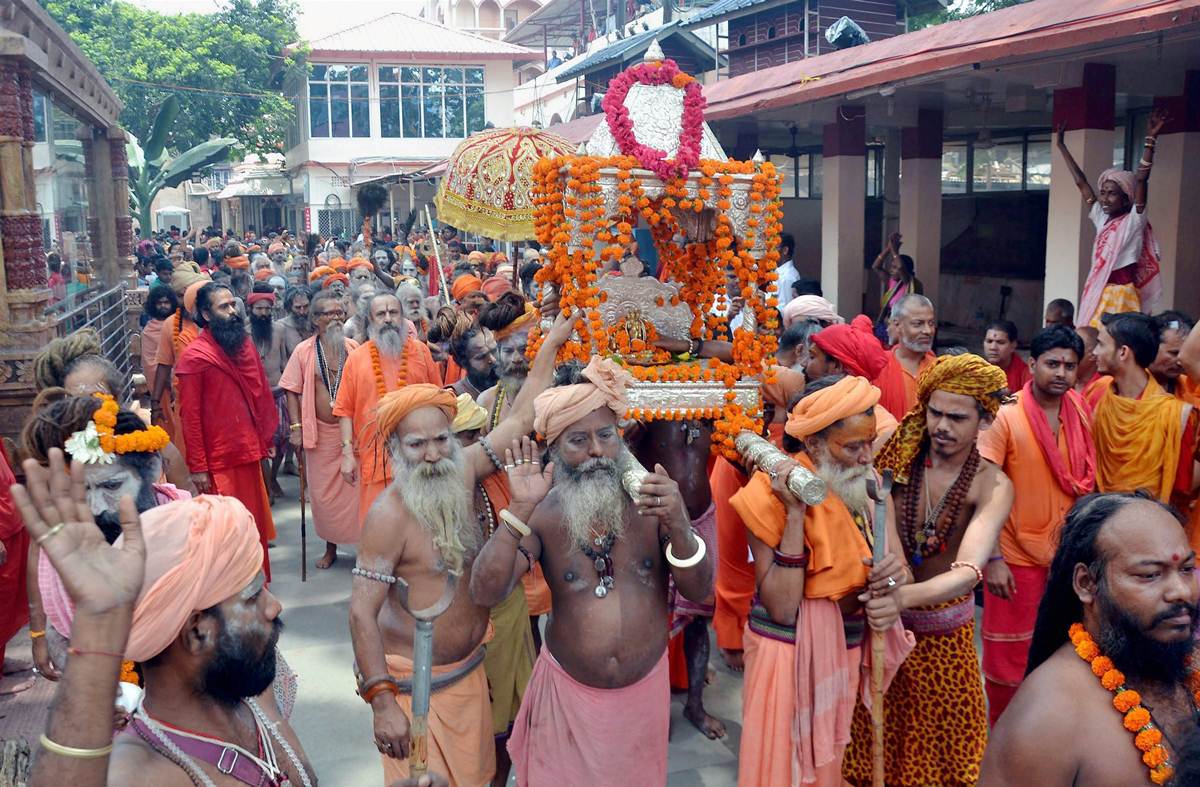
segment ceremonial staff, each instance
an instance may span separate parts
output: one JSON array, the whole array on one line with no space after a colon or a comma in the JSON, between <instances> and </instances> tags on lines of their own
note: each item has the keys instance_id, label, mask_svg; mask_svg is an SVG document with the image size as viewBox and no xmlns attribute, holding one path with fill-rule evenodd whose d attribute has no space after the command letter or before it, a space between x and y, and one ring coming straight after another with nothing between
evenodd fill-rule
<instances>
[{"instance_id":1,"label":"ceremonial staff","mask_svg":"<svg viewBox=\"0 0 1200 787\"><path fill-rule=\"evenodd\" d=\"M306 545L306 473L305 452L302 447L297 450L297 459L299 463L300 491L300 518L302 563L301 570L302 583L306 581L307 554Z\"/></svg>"},{"instance_id":2,"label":"ceremonial staff","mask_svg":"<svg viewBox=\"0 0 1200 787\"><path fill-rule=\"evenodd\" d=\"M885 632L871 629L872 663L871 680L872 704L871 708L873 769L872 787L884 787L884 709L883 705L886 650ZM879 565L886 553L886 527L887 503L892 487L892 470L883 471L882 479L878 484L873 476L867 480L868 495L875 501L875 514L873 524L873 541L872 556L874 565Z\"/></svg>"}]
</instances>

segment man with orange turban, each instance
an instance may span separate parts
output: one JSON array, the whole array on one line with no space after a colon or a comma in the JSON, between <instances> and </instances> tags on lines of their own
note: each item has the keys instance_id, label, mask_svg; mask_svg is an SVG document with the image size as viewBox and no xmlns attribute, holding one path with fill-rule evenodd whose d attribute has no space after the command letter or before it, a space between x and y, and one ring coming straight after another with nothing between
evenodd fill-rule
<instances>
[{"instance_id":1,"label":"man with orange turban","mask_svg":"<svg viewBox=\"0 0 1200 787\"><path fill-rule=\"evenodd\" d=\"M308 276L308 281L311 283L315 282L325 277L338 273L333 268L326 265L322 265L315 268Z\"/></svg>"},{"instance_id":2,"label":"man with orange turban","mask_svg":"<svg viewBox=\"0 0 1200 787\"><path fill-rule=\"evenodd\" d=\"M1099 372L1102 376L1087 388L1084 395L1093 408L1092 426L1096 449L1097 489L1102 492L1131 492L1145 488L1161 502L1173 504L1181 511L1189 512L1195 491L1194 464L1200 453L1200 420L1195 407L1167 393L1148 370L1158 353L1158 336L1153 319L1142 313L1104 314L1095 355ZM1187 525L1189 540L1195 548L1200 545L1200 518L1195 511Z\"/></svg>"},{"instance_id":3,"label":"man with orange turban","mask_svg":"<svg viewBox=\"0 0 1200 787\"><path fill-rule=\"evenodd\" d=\"M443 380L427 346L411 335L398 298L389 292L371 299L367 328L368 340L350 353L346 360L332 413L340 421L342 452L341 472L347 483L358 485L360 522L365 520L375 500L385 489L392 478L387 452L378 437L376 409L383 396L411 384L426 383L440 386Z\"/></svg>"},{"instance_id":4,"label":"man with orange turban","mask_svg":"<svg viewBox=\"0 0 1200 787\"><path fill-rule=\"evenodd\" d=\"M917 379L936 359L932 351L937 325L933 303L923 295L911 294L896 300L891 311L891 323L899 340L888 354L886 366L871 380L881 391L880 404L897 419L902 419L917 401Z\"/></svg>"},{"instance_id":5,"label":"man with orange turban","mask_svg":"<svg viewBox=\"0 0 1200 787\"><path fill-rule=\"evenodd\" d=\"M460 303L464 300L469 293L478 292L482 290L482 281L479 277L472 274L463 274L454 279L450 287L451 295L454 300Z\"/></svg>"},{"instance_id":6,"label":"man with orange turban","mask_svg":"<svg viewBox=\"0 0 1200 787\"><path fill-rule=\"evenodd\" d=\"M70 681L78 660L109 659L116 651L140 665L145 692L130 718L127 733L108 746L107 784L175 784L181 771L197 774L228 772L230 750L256 752L258 756L237 758L235 772L241 782L260 784L311 784L317 779L295 732L266 693L275 681L281 605L266 587L256 528L250 512L232 497L208 496L168 503L138 514L132 506L122 505L121 536L97 558L96 544L103 542L88 510L82 483L73 483L57 452L48 471L31 459L26 462L28 488L14 490L29 532L68 580L73 600L79 603L78 650L72 648L66 681ZM104 603L82 599L132 597L143 574L127 637L104 639L93 608ZM70 749L60 751L43 739L43 754L80 758ZM128 606L108 610L107 617L130 621ZM47 732L62 739L73 728L52 724ZM68 489L74 505L56 506L52 501ZM111 703L103 739L111 743ZM77 685L74 694L92 691L91 687ZM111 659L109 675L116 676L116 658Z\"/></svg>"},{"instance_id":7,"label":"man with orange turban","mask_svg":"<svg viewBox=\"0 0 1200 787\"><path fill-rule=\"evenodd\" d=\"M428 759L431 770L447 775L453 784L477 787L491 782L495 769L492 716L483 665L483 645L489 626L489 607L502 603L512 589L488 604L478 604L469 594L478 549L488 537L507 528L504 509L495 512L495 521L479 521L469 505L477 482L505 468L499 457L504 454L513 464L513 447L533 426L533 401L553 376L554 358L574 327L565 317L549 333L532 366L529 381L509 415L488 437L463 449L451 432L458 408L454 394L436 385L413 383L381 397L373 427L379 449L389 454L395 477L366 516L353 581L350 622L361 696L373 709L376 747L383 757L385 784L407 776L413 664L413 619L391 589L399 580L406 583L412 600L440 598L449 581L458 583L451 604L434 624L433 688L428 717ZM517 561L510 555L509 570Z\"/></svg>"},{"instance_id":8,"label":"man with orange turban","mask_svg":"<svg viewBox=\"0 0 1200 787\"><path fill-rule=\"evenodd\" d=\"M980 430L991 424L1006 394L1007 374L975 354L939 357L919 379L917 401L880 452L875 467L892 470L896 483L893 493L900 543L914 573L914 582L897 590L905 628L916 634L916 644L888 689L885 705L885 780L888 785L976 784L987 738L987 717L978 657L974 643L974 594L1013 502L1012 484L997 466L981 458L975 444ZM855 785L872 783L872 737L869 713L860 706L855 712L852 743L846 754L845 775Z\"/></svg>"},{"instance_id":9,"label":"man with orange turban","mask_svg":"<svg viewBox=\"0 0 1200 787\"><path fill-rule=\"evenodd\" d=\"M475 602L489 606L503 600L518 582L523 554L540 561L555 598L555 609L508 746L519 785L612 783L615 774L636 774L639 784L665 784L670 707L667 659L668 583L672 579L685 598L701 603L711 592L711 565L703 540L696 535L678 486L658 464L628 491L621 483L625 471L641 474L617 427L625 412L630 375L611 360L594 358L577 377L536 397L533 425L548 445L554 472L543 468L529 440L505 459L517 466L509 473L513 498L499 528L477 558L471 591ZM531 391L532 371L518 398L523 399Z\"/></svg>"},{"instance_id":10,"label":"man with orange turban","mask_svg":"<svg viewBox=\"0 0 1200 787\"><path fill-rule=\"evenodd\" d=\"M181 303L179 310L164 321L160 334L156 357L157 365L154 388L151 395L152 420L163 425L182 455L186 456L186 445L179 415L177 382L172 372L184 349L192 343L199 334L199 328L194 319L196 299L200 289L211 280L203 275L197 275L179 295ZM162 409L165 397L167 404L166 410Z\"/></svg>"},{"instance_id":11,"label":"man with orange turban","mask_svg":"<svg viewBox=\"0 0 1200 787\"><path fill-rule=\"evenodd\" d=\"M340 297L345 295L349 287L350 281L349 277L344 273L340 272L335 272L325 278L321 285L321 290L328 290Z\"/></svg>"},{"instance_id":12,"label":"man with orange turban","mask_svg":"<svg viewBox=\"0 0 1200 787\"><path fill-rule=\"evenodd\" d=\"M877 566L871 567L874 507L867 493L867 479L871 477L879 391L861 377L843 377L810 384L791 412L784 428L792 458L766 471L757 470L729 502L745 525L756 574L757 592L744 639L745 659L743 726L739 756L739 783L748 785L793 784L842 785L842 758L850 732L850 720L859 690L869 693L869 648L862 647L867 628L887 633L887 671L892 673L912 645L899 623L896 591L907 579L889 506L886 556ZM820 504L807 506L786 489L786 476L799 464L827 482L828 494Z\"/></svg>"}]
</instances>

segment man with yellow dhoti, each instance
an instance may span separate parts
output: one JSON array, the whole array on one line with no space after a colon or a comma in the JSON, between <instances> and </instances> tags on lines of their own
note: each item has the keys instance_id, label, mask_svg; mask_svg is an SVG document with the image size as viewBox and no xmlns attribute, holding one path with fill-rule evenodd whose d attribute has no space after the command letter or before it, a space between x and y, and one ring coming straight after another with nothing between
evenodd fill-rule
<instances>
[{"instance_id":1,"label":"man with yellow dhoti","mask_svg":"<svg viewBox=\"0 0 1200 787\"><path fill-rule=\"evenodd\" d=\"M940 357L918 380L918 401L880 452L875 467L893 471L897 483L892 496L897 509L897 529L916 581L897 590L905 628L916 635L916 644L885 694L885 780L888 785L971 785L977 781L988 734L984 695L974 640L974 589L983 579L983 571L1012 505L1012 485L996 465L981 459L975 443L980 429L993 420L1007 387L1006 372L974 354ZM854 713L853 739L845 759L844 776L855 785L870 785L872 780L872 729L867 709L859 706Z\"/></svg>"},{"instance_id":2,"label":"man with yellow dhoti","mask_svg":"<svg viewBox=\"0 0 1200 787\"><path fill-rule=\"evenodd\" d=\"M561 317L535 358L529 376L510 413L487 438L463 449L451 432L458 408L454 394L433 384L412 383L381 397L375 421L379 445L390 454L395 477L366 515L352 588L350 624L362 699L373 708L375 745L382 755L386 785L407 776L414 622L408 611L390 591L403 579L414 602L427 607L440 597L449 581L457 582L452 603L434 624L432 692L428 717L428 759L430 770L446 775L454 786L477 787L491 782L495 769L493 722L483 664L483 644L490 628L489 607L475 604L468 593L477 553L484 540L484 529L472 513L470 500L478 482L504 468L497 454L533 428L533 400L551 381L555 356L573 329L573 321ZM524 570L530 563L521 555L516 558Z\"/></svg>"},{"instance_id":3,"label":"man with yellow dhoti","mask_svg":"<svg viewBox=\"0 0 1200 787\"><path fill-rule=\"evenodd\" d=\"M867 627L888 633L888 671L892 673L913 645L899 624L896 591L906 577L889 503L888 554L879 566L871 567L873 506L865 488L872 462L879 391L862 377L843 377L829 386L830 377L809 386L807 395L795 405L784 429L787 435L803 442L803 449L767 473L759 470L729 501L746 526L756 574L757 591L744 639L745 659L743 726L739 756L739 784L747 786L797 784L842 785L842 755L850 738L850 723L859 688L869 688L868 655L862 646ZM823 503L806 506L786 488L786 477L797 463L825 479L830 491Z\"/></svg>"},{"instance_id":4,"label":"man with yellow dhoti","mask_svg":"<svg viewBox=\"0 0 1200 787\"><path fill-rule=\"evenodd\" d=\"M1100 377L1084 394L1093 407L1093 430L1097 454L1097 485L1100 492L1130 492L1145 488L1159 500L1187 512L1195 491L1194 487L1198 416L1194 407L1168 394L1147 370L1157 356L1159 342L1153 319L1141 313L1105 314L1095 353ZM1189 539L1194 546L1200 544L1200 530L1193 521L1188 527Z\"/></svg>"},{"instance_id":5,"label":"man with yellow dhoti","mask_svg":"<svg viewBox=\"0 0 1200 787\"><path fill-rule=\"evenodd\" d=\"M309 311L318 334L298 343L279 380L279 386L287 392L290 442L297 451L304 450L307 487L312 499L313 520L317 535L326 541L325 554L315 563L318 569L327 569L336 561L338 544L357 544L361 530L357 490L347 482L339 470L342 457L341 428L333 410L347 357L358 345L342 333L347 311L338 296L326 290L318 293L311 302Z\"/></svg>"}]
</instances>

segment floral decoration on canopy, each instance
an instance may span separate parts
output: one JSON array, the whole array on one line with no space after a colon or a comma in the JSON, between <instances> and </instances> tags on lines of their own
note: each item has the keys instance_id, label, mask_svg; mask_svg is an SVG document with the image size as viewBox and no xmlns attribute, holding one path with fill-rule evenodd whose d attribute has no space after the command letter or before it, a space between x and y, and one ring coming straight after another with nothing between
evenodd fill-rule
<instances>
[{"instance_id":1,"label":"floral decoration on canopy","mask_svg":"<svg viewBox=\"0 0 1200 787\"><path fill-rule=\"evenodd\" d=\"M573 153L573 145L561 136L532 128L523 127L485 130L472 135L459 144L450 158L435 199L439 221L464 230L500 240L527 240L534 237L533 169L540 159Z\"/></svg>"},{"instance_id":2,"label":"floral decoration on canopy","mask_svg":"<svg viewBox=\"0 0 1200 787\"><path fill-rule=\"evenodd\" d=\"M613 78L603 103L606 118L580 152L542 160L534 170L535 228L547 260L537 280L556 289L565 313L584 312L576 342L569 342L560 353L560 361L608 354L626 364L638 382L631 391L627 417L639 420L713 419L715 450L736 458L735 437L743 429L762 431L760 381L769 379L776 343L775 270L782 219L778 179L773 165L757 156L751 161L729 161L703 120L704 99L699 84L664 56L655 42L642 62ZM664 339L687 342L731 340L732 362L668 352L657 344ZM642 276L642 265L634 253L633 230L640 224L649 229L659 260L657 277ZM725 315L735 298L743 302L741 325L730 333ZM535 328L529 341L531 355L540 342Z\"/></svg>"}]
</instances>

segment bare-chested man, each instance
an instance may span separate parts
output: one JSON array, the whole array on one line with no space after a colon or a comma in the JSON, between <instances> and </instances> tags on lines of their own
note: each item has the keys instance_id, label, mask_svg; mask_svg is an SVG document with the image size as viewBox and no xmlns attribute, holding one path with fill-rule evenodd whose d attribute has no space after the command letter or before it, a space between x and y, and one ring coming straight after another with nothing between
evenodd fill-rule
<instances>
[{"instance_id":1,"label":"bare-chested man","mask_svg":"<svg viewBox=\"0 0 1200 787\"><path fill-rule=\"evenodd\" d=\"M543 470L529 440L507 453L513 499L500 527L481 552L472 581L472 598L486 606L505 598L529 562L540 559L556 605L509 744L518 783L528 787L612 783L631 780L644 784L665 784L670 703L666 654L668 577L686 598L702 601L711 590L711 566L702 540L695 535L679 487L658 464L641 482L633 500L622 486L622 475L633 463L617 425L625 410L628 375L610 360L593 359L579 377L540 395L535 402L535 427L550 449L551 460Z\"/></svg>"},{"instance_id":2,"label":"bare-chested man","mask_svg":"<svg viewBox=\"0 0 1200 787\"><path fill-rule=\"evenodd\" d=\"M380 399L377 414L380 445L391 455L394 479L379 496L366 516L352 591L350 622L362 696L373 707L375 744L383 756L386 784L408 775L410 683L403 689L399 682L411 680L414 621L390 591L399 577L408 583L410 604L415 608L429 608L440 598L449 578L457 582L453 603L436 622L433 655L433 691L429 715L429 769L448 776L452 784L473 787L489 783L495 770L491 713L483 667L482 645L489 621L489 605L476 604L468 595L474 558L486 535L470 511L476 481L503 467L486 439L462 449L450 430L458 408L453 394L432 384L408 384ZM551 331L531 367L530 375L509 416L489 436L498 445L506 445L529 432L533 424L533 400L551 380L555 355L572 331L573 322L562 318ZM529 564L521 557L522 570Z\"/></svg>"},{"instance_id":3,"label":"bare-chested man","mask_svg":"<svg viewBox=\"0 0 1200 787\"><path fill-rule=\"evenodd\" d=\"M1195 554L1180 523L1167 507L1145 496L1113 493L1081 498L1067 515L1038 614L1029 656L1027 677L994 729L979 783L983 787L1010 787L1035 783L1042 787L1114 787L1165 782L1170 768L1184 756L1181 749L1195 731L1193 651L1200 591L1195 580ZM1134 719L1114 707L1119 691L1125 694L1121 705ZM1163 763L1156 774L1147 763ZM1171 784L1196 784L1180 777Z\"/></svg>"},{"instance_id":4,"label":"bare-chested man","mask_svg":"<svg viewBox=\"0 0 1200 787\"><path fill-rule=\"evenodd\" d=\"M987 737L987 720L980 668L974 644L974 589L983 579L983 572L1014 499L1010 481L996 465L981 459L975 444L981 427L989 426L1005 396L1006 372L973 354L941 357L920 377L917 402L877 457L876 468L893 470L898 485L893 494L900 540L914 575L914 583L898 589L904 627L916 635L916 644L887 690L885 706L885 771L888 785L975 784ZM865 707L856 709L852 743L846 754L845 775L854 784L872 783L871 726Z\"/></svg>"}]
</instances>

